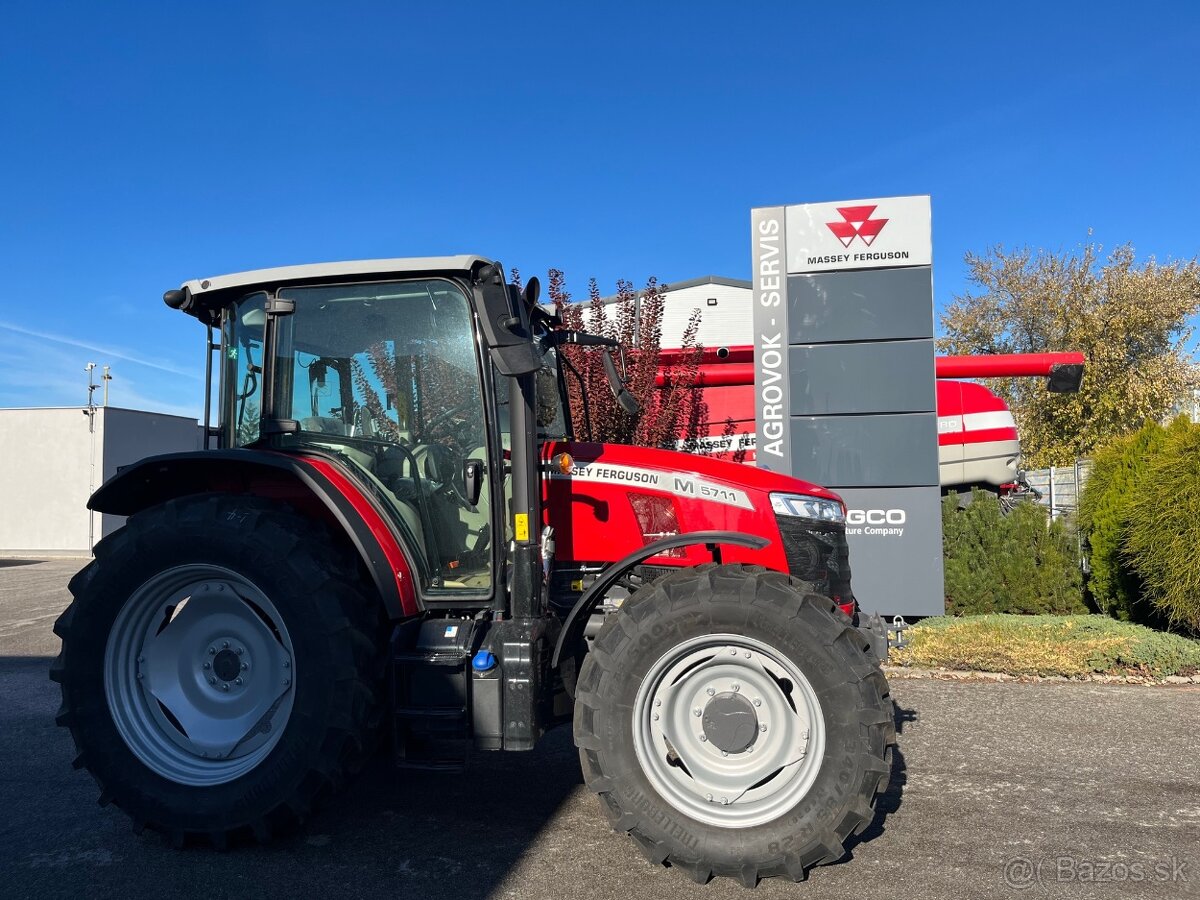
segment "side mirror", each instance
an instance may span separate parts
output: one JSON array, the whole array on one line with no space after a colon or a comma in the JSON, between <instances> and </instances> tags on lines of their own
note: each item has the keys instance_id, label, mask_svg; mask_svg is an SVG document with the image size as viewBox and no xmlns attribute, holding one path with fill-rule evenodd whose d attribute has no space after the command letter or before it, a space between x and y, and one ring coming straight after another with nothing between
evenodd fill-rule
<instances>
[{"instance_id":1,"label":"side mirror","mask_svg":"<svg viewBox=\"0 0 1200 900\"><path fill-rule=\"evenodd\" d=\"M501 375L518 376L537 371L541 366L541 356L530 333L528 316L520 299L511 297L500 266L490 263L479 266L473 273L473 288L476 310L490 356Z\"/></svg>"},{"instance_id":2,"label":"side mirror","mask_svg":"<svg viewBox=\"0 0 1200 900\"><path fill-rule=\"evenodd\" d=\"M471 506L476 506L481 496L484 479L484 461L477 459L469 459L464 462L463 474L465 491L464 496Z\"/></svg>"}]
</instances>

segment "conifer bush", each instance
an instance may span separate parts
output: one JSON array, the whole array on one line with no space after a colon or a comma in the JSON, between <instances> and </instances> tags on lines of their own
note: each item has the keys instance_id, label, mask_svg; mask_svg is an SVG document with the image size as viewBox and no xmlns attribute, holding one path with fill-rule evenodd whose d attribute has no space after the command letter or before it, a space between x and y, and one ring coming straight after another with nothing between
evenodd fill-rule
<instances>
[{"instance_id":1,"label":"conifer bush","mask_svg":"<svg viewBox=\"0 0 1200 900\"><path fill-rule=\"evenodd\" d=\"M1123 548L1125 561L1141 580L1146 600L1172 624L1200 634L1200 426L1179 419L1168 431L1159 451L1149 459L1140 491L1130 500L1127 517L1128 526Z\"/></svg>"},{"instance_id":2,"label":"conifer bush","mask_svg":"<svg viewBox=\"0 0 1200 900\"><path fill-rule=\"evenodd\" d=\"M951 494L942 502L946 609L950 615L998 613L1045 613L1072 614L1086 612L1082 594L1082 582L1074 533L1062 520L1048 522L1048 511L1035 503L1020 503L1006 516L996 496L976 490L970 503L961 509L956 495Z\"/></svg>"},{"instance_id":3,"label":"conifer bush","mask_svg":"<svg viewBox=\"0 0 1200 900\"><path fill-rule=\"evenodd\" d=\"M1114 440L1094 455L1091 472L1079 499L1079 525L1087 544L1090 568L1087 588L1099 609L1112 616L1123 620L1145 622L1150 618L1150 608L1141 600L1142 586L1123 549L1129 526L1129 512L1133 499L1145 490L1145 480L1151 457L1159 451L1166 439L1166 429L1151 421L1133 434Z\"/></svg>"}]
</instances>

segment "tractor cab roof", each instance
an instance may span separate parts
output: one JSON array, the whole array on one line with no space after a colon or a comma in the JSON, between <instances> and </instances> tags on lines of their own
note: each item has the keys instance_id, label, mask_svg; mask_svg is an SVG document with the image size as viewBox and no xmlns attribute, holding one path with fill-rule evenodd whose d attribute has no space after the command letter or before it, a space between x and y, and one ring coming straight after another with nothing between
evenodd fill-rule
<instances>
[{"instance_id":1,"label":"tractor cab roof","mask_svg":"<svg viewBox=\"0 0 1200 900\"><path fill-rule=\"evenodd\" d=\"M289 284L336 283L340 281L359 281L426 274L469 274L479 266L491 263L491 259L471 254L449 256L372 259L317 263L267 268L186 281L179 291L169 291L164 297L168 304L203 319L211 317L214 310L235 298L253 290Z\"/></svg>"}]
</instances>

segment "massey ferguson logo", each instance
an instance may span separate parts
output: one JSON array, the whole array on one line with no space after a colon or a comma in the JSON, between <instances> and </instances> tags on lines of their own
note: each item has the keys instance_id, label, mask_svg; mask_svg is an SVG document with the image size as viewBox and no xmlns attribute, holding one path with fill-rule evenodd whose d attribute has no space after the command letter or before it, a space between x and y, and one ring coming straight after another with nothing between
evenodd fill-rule
<instances>
[{"instance_id":1,"label":"massey ferguson logo","mask_svg":"<svg viewBox=\"0 0 1200 900\"><path fill-rule=\"evenodd\" d=\"M870 246L889 220L884 218L874 219L870 218L878 206L837 207L837 211L845 221L825 223L846 249L850 247L856 237L861 239L865 245Z\"/></svg>"}]
</instances>

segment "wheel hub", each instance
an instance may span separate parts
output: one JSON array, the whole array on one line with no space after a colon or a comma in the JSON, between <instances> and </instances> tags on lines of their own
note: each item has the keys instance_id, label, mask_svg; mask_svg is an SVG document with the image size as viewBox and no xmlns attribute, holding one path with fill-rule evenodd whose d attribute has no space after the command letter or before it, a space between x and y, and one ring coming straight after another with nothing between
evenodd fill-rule
<instances>
[{"instance_id":1,"label":"wheel hub","mask_svg":"<svg viewBox=\"0 0 1200 900\"><path fill-rule=\"evenodd\" d=\"M743 752L755 742L759 733L759 725L755 710L750 701L739 693L729 691L714 695L703 709L703 731L709 742L719 749L732 754Z\"/></svg>"},{"instance_id":2,"label":"wheel hub","mask_svg":"<svg viewBox=\"0 0 1200 900\"><path fill-rule=\"evenodd\" d=\"M212 667L215 677L224 682L230 682L237 678L241 671L241 661L236 652L230 649L223 649L214 656Z\"/></svg>"}]
</instances>

